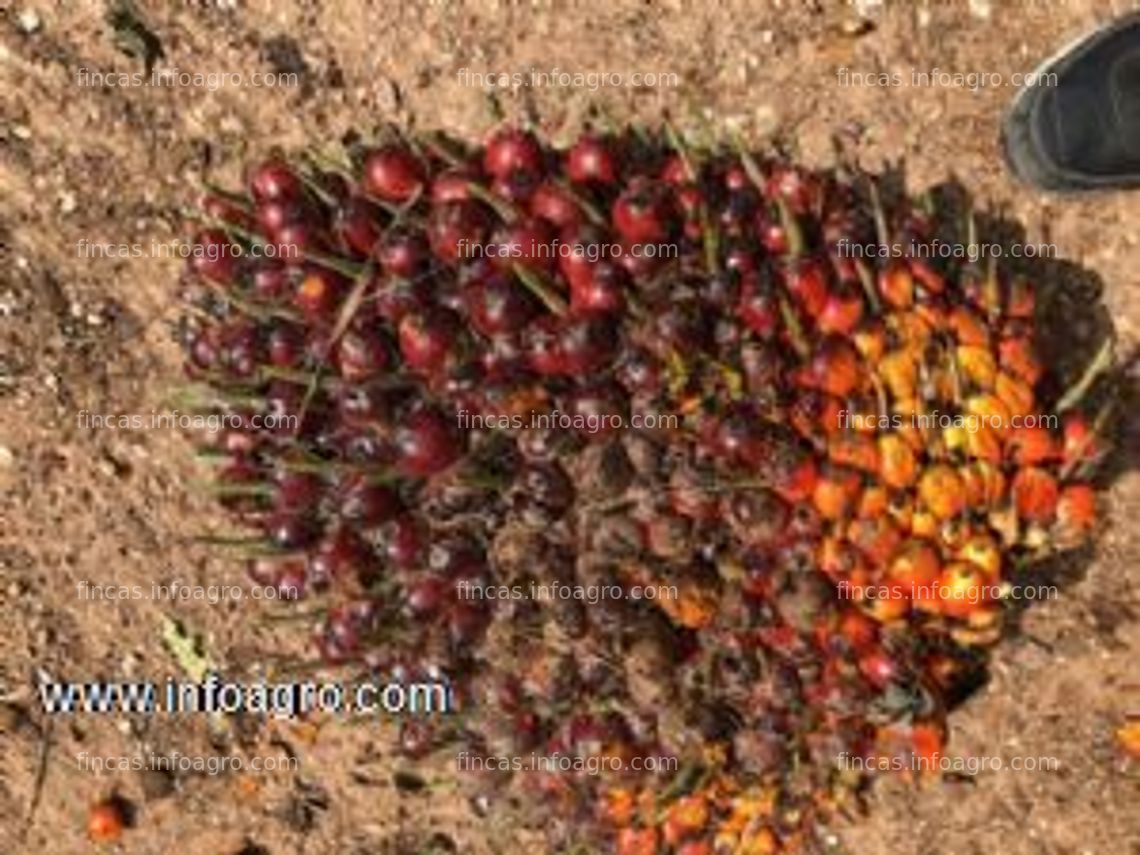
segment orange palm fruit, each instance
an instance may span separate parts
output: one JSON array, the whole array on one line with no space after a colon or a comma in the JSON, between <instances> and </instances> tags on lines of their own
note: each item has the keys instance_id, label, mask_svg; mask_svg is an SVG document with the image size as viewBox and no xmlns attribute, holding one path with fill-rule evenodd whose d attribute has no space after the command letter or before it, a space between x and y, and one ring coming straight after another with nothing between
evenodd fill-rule
<instances>
[{"instance_id":1,"label":"orange palm fruit","mask_svg":"<svg viewBox=\"0 0 1140 855\"><path fill-rule=\"evenodd\" d=\"M1023 466L1030 466L1056 459L1059 455L1057 443L1052 434L1041 426L1022 426L1010 429L1006 437L1006 447L1014 462Z\"/></svg>"},{"instance_id":2,"label":"orange palm fruit","mask_svg":"<svg viewBox=\"0 0 1140 855\"><path fill-rule=\"evenodd\" d=\"M993 390L997 371L997 366L993 355L988 348L975 345L959 345L956 351L956 361L960 374L979 390L987 392Z\"/></svg>"},{"instance_id":3,"label":"orange palm fruit","mask_svg":"<svg viewBox=\"0 0 1140 855\"><path fill-rule=\"evenodd\" d=\"M972 564L983 570L990 580L997 580L1001 576L1002 554L1000 546L992 535L980 532L970 535L958 549L957 554L958 559Z\"/></svg>"},{"instance_id":4,"label":"orange palm fruit","mask_svg":"<svg viewBox=\"0 0 1140 855\"><path fill-rule=\"evenodd\" d=\"M1076 412L1070 412L1064 416L1062 424L1063 441L1062 446L1062 459L1068 467L1084 461L1095 459L1099 452L1096 434L1083 414Z\"/></svg>"},{"instance_id":5,"label":"orange palm fruit","mask_svg":"<svg viewBox=\"0 0 1140 855\"><path fill-rule=\"evenodd\" d=\"M890 506L890 497L886 488L879 485L869 485L862 491L856 510L856 516L864 518L873 518L886 514Z\"/></svg>"},{"instance_id":6,"label":"orange palm fruit","mask_svg":"<svg viewBox=\"0 0 1140 855\"><path fill-rule=\"evenodd\" d=\"M983 571L974 565L966 562L953 562L946 567L939 578L939 612L950 617L964 619L983 605L988 596L988 582Z\"/></svg>"},{"instance_id":7,"label":"orange palm fruit","mask_svg":"<svg viewBox=\"0 0 1140 855\"><path fill-rule=\"evenodd\" d=\"M1096 523L1096 499L1095 492L1088 484L1072 484L1063 488L1057 503L1055 532L1058 543L1063 546L1075 545L1084 541Z\"/></svg>"},{"instance_id":8,"label":"orange palm fruit","mask_svg":"<svg viewBox=\"0 0 1140 855\"><path fill-rule=\"evenodd\" d=\"M923 509L918 509L911 514L910 519L909 531L915 537L927 539L934 539L938 537L941 527L939 519L934 513Z\"/></svg>"},{"instance_id":9,"label":"orange palm fruit","mask_svg":"<svg viewBox=\"0 0 1140 855\"><path fill-rule=\"evenodd\" d=\"M714 851L712 847L712 843L707 840L694 840L682 844L676 851L678 855L714 855Z\"/></svg>"},{"instance_id":10,"label":"orange palm fruit","mask_svg":"<svg viewBox=\"0 0 1140 855\"><path fill-rule=\"evenodd\" d=\"M632 828L625 828L618 834L617 845L618 855L656 855L659 851L659 839L657 830L653 828L636 829Z\"/></svg>"},{"instance_id":11,"label":"orange palm fruit","mask_svg":"<svg viewBox=\"0 0 1140 855\"><path fill-rule=\"evenodd\" d=\"M910 539L901 546L891 563L888 574L891 584L900 588L904 594L912 600L916 606L935 597L933 587L939 578L941 571L941 562L935 549L928 543L919 539Z\"/></svg>"},{"instance_id":12,"label":"orange palm fruit","mask_svg":"<svg viewBox=\"0 0 1140 855\"><path fill-rule=\"evenodd\" d=\"M885 596L865 597L855 601L861 610L872 619L880 624L888 624L899 620L906 616L910 609L910 600L899 592L887 591Z\"/></svg>"},{"instance_id":13,"label":"orange palm fruit","mask_svg":"<svg viewBox=\"0 0 1140 855\"><path fill-rule=\"evenodd\" d=\"M127 826L127 815L121 800L113 797L99 802L91 807L88 814L87 829L89 838L95 843L111 843L119 840Z\"/></svg>"},{"instance_id":14,"label":"orange palm fruit","mask_svg":"<svg viewBox=\"0 0 1140 855\"><path fill-rule=\"evenodd\" d=\"M1000 429L1010 424L1011 412L1004 400L996 394L978 394L967 399L964 406L966 414L975 418L978 425L983 424Z\"/></svg>"},{"instance_id":15,"label":"orange palm fruit","mask_svg":"<svg viewBox=\"0 0 1140 855\"><path fill-rule=\"evenodd\" d=\"M894 335L895 339L907 347L919 351L923 350L931 339L933 327L925 315L917 311L909 311L892 314L888 319L888 327Z\"/></svg>"},{"instance_id":16,"label":"orange palm fruit","mask_svg":"<svg viewBox=\"0 0 1140 855\"><path fill-rule=\"evenodd\" d=\"M886 385L892 396L897 400L909 400L914 398L918 381L918 362L914 353L906 349L898 349L884 354L877 364L877 374Z\"/></svg>"},{"instance_id":17,"label":"orange palm fruit","mask_svg":"<svg viewBox=\"0 0 1140 855\"><path fill-rule=\"evenodd\" d=\"M941 520L947 520L961 513L966 504L965 490L961 479L955 469L947 465L938 464L928 468L922 473L918 487L919 496L923 505Z\"/></svg>"},{"instance_id":18,"label":"orange palm fruit","mask_svg":"<svg viewBox=\"0 0 1140 855\"><path fill-rule=\"evenodd\" d=\"M664 829L664 840L670 846L675 846L686 837L697 833L704 829L709 819L709 807L706 799L700 795L689 795L680 798L668 807Z\"/></svg>"},{"instance_id":19,"label":"orange palm fruit","mask_svg":"<svg viewBox=\"0 0 1140 855\"><path fill-rule=\"evenodd\" d=\"M1031 342L1026 336L1006 336L1000 341L998 347L998 361L1003 370L1031 385L1035 385L1043 374L1043 368Z\"/></svg>"},{"instance_id":20,"label":"orange palm fruit","mask_svg":"<svg viewBox=\"0 0 1140 855\"><path fill-rule=\"evenodd\" d=\"M913 257L909 260L909 267L914 278L924 291L930 294L941 294L945 289L945 280L942 274L924 259L919 257Z\"/></svg>"},{"instance_id":21,"label":"orange palm fruit","mask_svg":"<svg viewBox=\"0 0 1140 855\"><path fill-rule=\"evenodd\" d=\"M945 742L945 737L943 729L934 723L915 723L911 729L911 751L917 762L913 764L916 769L938 773Z\"/></svg>"},{"instance_id":22,"label":"orange palm fruit","mask_svg":"<svg viewBox=\"0 0 1140 855\"><path fill-rule=\"evenodd\" d=\"M1001 434L999 429L988 424L978 423L973 429L967 432L966 441L966 455L973 459L996 464L1001 462L1002 458Z\"/></svg>"},{"instance_id":23,"label":"orange palm fruit","mask_svg":"<svg viewBox=\"0 0 1140 855\"><path fill-rule=\"evenodd\" d=\"M1005 498L1006 480L1000 468L990 461L978 460L960 467L959 473L962 478L968 506L974 509L986 509L995 507Z\"/></svg>"},{"instance_id":24,"label":"orange palm fruit","mask_svg":"<svg viewBox=\"0 0 1140 855\"><path fill-rule=\"evenodd\" d=\"M1055 477L1045 470L1037 467L1025 467L1018 470L1012 479L1010 490L1013 503L1018 515L1022 520L1044 524L1051 522L1057 509L1060 491Z\"/></svg>"},{"instance_id":25,"label":"orange palm fruit","mask_svg":"<svg viewBox=\"0 0 1140 855\"><path fill-rule=\"evenodd\" d=\"M1032 387L1022 379L1003 371L999 371L995 380L994 389L997 396L1006 406L1012 416L1019 416L1023 418L1032 415L1035 407L1035 397Z\"/></svg>"},{"instance_id":26,"label":"orange palm fruit","mask_svg":"<svg viewBox=\"0 0 1140 855\"><path fill-rule=\"evenodd\" d=\"M853 335L852 340L856 349L866 362L875 363L882 357L886 350L887 335L885 326L881 320L876 319L872 322L866 323Z\"/></svg>"},{"instance_id":27,"label":"orange palm fruit","mask_svg":"<svg viewBox=\"0 0 1140 855\"><path fill-rule=\"evenodd\" d=\"M843 398L855 391L861 379L860 360L855 350L846 340L836 337L830 337L824 341L802 373L801 381L804 385L821 390L838 397Z\"/></svg>"},{"instance_id":28,"label":"orange palm fruit","mask_svg":"<svg viewBox=\"0 0 1140 855\"><path fill-rule=\"evenodd\" d=\"M621 827L627 826L633 821L635 809L635 799L633 793L628 788L618 788L607 791L603 797L601 811L604 819L616 826Z\"/></svg>"},{"instance_id":29,"label":"orange palm fruit","mask_svg":"<svg viewBox=\"0 0 1140 855\"><path fill-rule=\"evenodd\" d=\"M896 489L905 489L911 486L917 477L917 459L910 445L897 433L884 433L879 436L877 449L880 462L880 477L885 484Z\"/></svg>"},{"instance_id":30,"label":"orange palm fruit","mask_svg":"<svg viewBox=\"0 0 1140 855\"><path fill-rule=\"evenodd\" d=\"M989 327L977 313L967 306L958 305L950 310L947 320L948 325L960 345L971 346L988 347L990 343Z\"/></svg>"},{"instance_id":31,"label":"orange palm fruit","mask_svg":"<svg viewBox=\"0 0 1140 855\"><path fill-rule=\"evenodd\" d=\"M880 469L880 451L875 441L869 434L847 431L830 436L828 440L828 457L834 463L877 475Z\"/></svg>"},{"instance_id":32,"label":"orange palm fruit","mask_svg":"<svg viewBox=\"0 0 1140 855\"><path fill-rule=\"evenodd\" d=\"M909 269L902 262L894 261L878 273L878 291L884 302L891 307L898 309L904 309L910 307L914 301L915 288L913 277Z\"/></svg>"},{"instance_id":33,"label":"orange palm fruit","mask_svg":"<svg viewBox=\"0 0 1140 855\"><path fill-rule=\"evenodd\" d=\"M857 472L828 464L817 480L813 494L813 503L820 516L827 520L839 520L848 515L858 497L861 487L861 479Z\"/></svg>"}]
</instances>

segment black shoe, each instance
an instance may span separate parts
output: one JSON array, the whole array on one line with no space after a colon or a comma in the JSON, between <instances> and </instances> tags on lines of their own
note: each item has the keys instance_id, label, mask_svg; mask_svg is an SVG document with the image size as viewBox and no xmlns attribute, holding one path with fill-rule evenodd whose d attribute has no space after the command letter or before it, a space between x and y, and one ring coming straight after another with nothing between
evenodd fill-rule
<instances>
[{"instance_id":1,"label":"black shoe","mask_svg":"<svg viewBox=\"0 0 1140 855\"><path fill-rule=\"evenodd\" d=\"M1140 187L1140 15L1131 15L1072 44L1034 71L1035 85L1027 85L1013 102L1003 126L1003 145L1008 165L1019 178L1041 189L1067 191Z\"/></svg>"}]
</instances>

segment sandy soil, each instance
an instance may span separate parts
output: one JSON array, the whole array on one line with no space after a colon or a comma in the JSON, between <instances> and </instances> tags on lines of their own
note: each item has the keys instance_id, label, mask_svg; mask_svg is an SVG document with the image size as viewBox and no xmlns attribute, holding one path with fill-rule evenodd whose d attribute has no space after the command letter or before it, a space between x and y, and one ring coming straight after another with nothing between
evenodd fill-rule
<instances>
[{"instance_id":1,"label":"sandy soil","mask_svg":"<svg viewBox=\"0 0 1140 855\"><path fill-rule=\"evenodd\" d=\"M386 729L335 722L212 731L207 719L46 718L32 688L39 669L70 679L162 679L178 670L160 639L163 614L176 617L231 674L250 673L267 651L296 651L290 625L271 621L272 604L84 600L77 585L243 584L241 567L192 539L223 527L223 519L193 484L203 476L179 432L85 430L79 413L145 413L165 407L180 367L168 324L180 261L161 258L84 258L79 242L161 244L181 236L180 215L202 179L235 184L245 161L267 150L370 132L390 120L478 136L495 120L486 97L460 81L460 70L676 74L676 86L584 88L546 87L502 95L507 116L534 115L554 136L571 134L592 109L655 123L667 111L680 125L732 122L758 144L774 135L812 162L826 162L837 130L866 166L904 161L908 185L915 191L956 178L980 201L1023 225L1029 242L1055 243L1071 276L1097 287L1125 354L1140 341L1140 194L1117 194L1060 200L1020 187L1002 167L996 135L1012 86L842 86L836 70L994 72L1006 81L1129 4L1088 1L859 4L866 15L834 2L731 3L715 13L703 4L596 2L570 13L548 3L459 5L370 2L147 2L140 5L165 54L157 67L207 73L297 72L295 88L84 86L80 69L134 73L142 64L120 53L96 0L0 0L0 669L0 852L85 853L86 806L115 790L137 806L137 822L119 848L129 853L378 853L542 851L533 834L519 823L481 816L438 766L419 790L398 786ZM1136 774L1113 747L1113 730L1139 709L1140 477L1125 471L1108 493L1107 531L1089 560L1059 569L1064 595L1028 610L1019 633L996 653L992 681L953 717L952 750L965 756L1057 758L1057 767L1042 771L985 770L968 782L948 780L917 790L878 786L869 819L835 828L836 851L898 855L1140 853L1140 793ZM259 774L98 774L83 769L81 756L133 756L148 750L205 756L220 739L245 758L298 756L300 770ZM1135 446L1135 427L1123 436L1127 463Z\"/></svg>"}]
</instances>

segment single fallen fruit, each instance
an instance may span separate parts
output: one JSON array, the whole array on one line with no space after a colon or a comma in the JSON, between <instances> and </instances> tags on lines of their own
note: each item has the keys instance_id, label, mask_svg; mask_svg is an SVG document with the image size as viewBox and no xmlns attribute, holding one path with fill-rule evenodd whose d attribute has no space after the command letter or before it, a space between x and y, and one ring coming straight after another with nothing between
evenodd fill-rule
<instances>
[{"instance_id":1,"label":"single fallen fruit","mask_svg":"<svg viewBox=\"0 0 1140 855\"><path fill-rule=\"evenodd\" d=\"M575 841L624 853L779 852L802 847L828 819L857 805L866 781L879 771L938 772L949 707L980 679L981 649L998 640L1014 567L1085 541L1096 528L1096 495L1088 480L1105 449L1101 421L1080 412L1080 393L1044 398L1057 384L1038 354L1034 288L986 263L919 252L881 254L881 247L930 247L941 225L935 212L902 199L883 203L872 178L844 169L828 174L726 148L706 150L638 133L588 133L563 152L516 128L502 129L482 148L436 137L394 137L337 158L271 159L250 172L249 195L211 193L183 288L188 311L183 327L190 404L229 420L201 451L217 472L215 492L242 528L254 582L319 602L315 646L323 661L406 681L447 677L462 715L405 721L399 746L410 758L449 748L476 764L480 788L518 787L558 845Z\"/></svg>"},{"instance_id":2,"label":"single fallen fruit","mask_svg":"<svg viewBox=\"0 0 1140 855\"><path fill-rule=\"evenodd\" d=\"M120 839L128 824L126 808L122 800L116 797L111 797L95 804L89 809L87 825L89 839L96 843L111 843Z\"/></svg>"}]
</instances>

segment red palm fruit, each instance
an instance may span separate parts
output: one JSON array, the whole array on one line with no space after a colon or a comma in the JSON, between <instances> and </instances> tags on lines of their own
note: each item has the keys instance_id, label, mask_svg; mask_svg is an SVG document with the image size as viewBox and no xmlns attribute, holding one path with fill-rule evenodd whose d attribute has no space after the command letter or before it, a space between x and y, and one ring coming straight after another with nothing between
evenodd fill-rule
<instances>
[{"instance_id":1,"label":"red palm fruit","mask_svg":"<svg viewBox=\"0 0 1140 855\"><path fill-rule=\"evenodd\" d=\"M611 184L617 180L617 159L609 143L596 135L589 134L580 138L566 154L566 172L571 181L584 184L591 183L606 185Z\"/></svg>"},{"instance_id":2,"label":"red palm fruit","mask_svg":"<svg viewBox=\"0 0 1140 855\"><path fill-rule=\"evenodd\" d=\"M388 345L382 333L375 327L348 329L336 343L336 360L341 377L349 382L357 382L379 375L388 368L390 362Z\"/></svg>"},{"instance_id":3,"label":"red palm fruit","mask_svg":"<svg viewBox=\"0 0 1140 855\"><path fill-rule=\"evenodd\" d=\"M207 193L203 196L200 204L203 211L207 216L248 230L252 228L253 223L249 213L235 202L221 196Z\"/></svg>"},{"instance_id":4,"label":"red palm fruit","mask_svg":"<svg viewBox=\"0 0 1140 855\"><path fill-rule=\"evenodd\" d=\"M712 844L709 840L692 840L682 844L676 851L678 855L714 855Z\"/></svg>"},{"instance_id":5,"label":"red palm fruit","mask_svg":"<svg viewBox=\"0 0 1140 855\"><path fill-rule=\"evenodd\" d=\"M489 189L491 195L503 200L518 209L524 209L529 206L534 195L541 183L541 177L536 173L519 170L500 177L493 178Z\"/></svg>"},{"instance_id":6,"label":"red palm fruit","mask_svg":"<svg viewBox=\"0 0 1140 855\"><path fill-rule=\"evenodd\" d=\"M381 235L381 227L377 214L365 200L351 197L337 212L333 227L343 243L357 258L366 258L371 255Z\"/></svg>"},{"instance_id":7,"label":"red palm fruit","mask_svg":"<svg viewBox=\"0 0 1140 855\"><path fill-rule=\"evenodd\" d=\"M405 316L400 322L398 330L400 352L407 365L415 371L431 374L441 371L448 365L455 353L460 326L456 317L450 310L439 308L413 312Z\"/></svg>"},{"instance_id":8,"label":"red palm fruit","mask_svg":"<svg viewBox=\"0 0 1140 855\"><path fill-rule=\"evenodd\" d=\"M800 308L811 318L818 319L827 303L829 291L825 267L816 259L810 258L802 258L789 263L783 272L783 284Z\"/></svg>"},{"instance_id":9,"label":"red palm fruit","mask_svg":"<svg viewBox=\"0 0 1140 855\"><path fill-rule=\"evenodd\" d=\"M259 203L254 210L254 215L257 226L261 233L270 239L275 238L282 229L289 225L306 221L310 216L310 212L301 200L288 199L290 200L269 200Z\"/></svg>"},{"instance_id":10,"label":"red palm fruit","mask_svg":"<svg viewBox=\"0 0 1140 855\"><path fill-rule=\"evenodd\" d=\"M583 212L579 203L570 193L555 183L547 181L537 187L530 199L529 208L532 215L561 229L569 228L578 224L583 220Z\"/></svg>"},{"instance_id":11,"label":"red palm fruit","mask_svg":"<svg viewBox=\"0 0 1140 855\"><path fill-rule=\"evenodd\" d=\"M561 325L557 348L561 358L561 371L566 374L583 376L600 370L612 360L616 350L616 333L613 325L604 318L592 316L567 318Z\"/></svg>"},{"instance_id":12,"label":"red palm fruit","mask_svg":"<svg viewBox=\"0 0 1140 855\"><path fill-rule=\"evenodd\" d=\"M835 290L829 294L819 315L815 321L821 333L848 336L855 330L862 318L864 309L863 298L857 290L848 287Z\"/></svg>"},{"instance_id":13,"label":"red palm fruit","mask_svg":"<svg viewBox=\"0 0 1140 855\"><path fill-rule=\"evenodd\" d=\"M902 543L902 536L897 526L886 517L865 519L856 519L848 525L847 534L849 540L874 566L885 567Z\"/></svg>"},{"instance_id":14,"label":"red palm fruit","mask_svg":"<svg viewBox=\"0 0 1140 855\"><path fill-rule=\"evenodd\" d=\"M488 233L488 219L483 206L477 202L469 200L448 203L434 207L430 213L427 230L430 247L437 258L450 265L476 256Z\"/></svg>"},{"instance_id":15,"label":"red palm fruit","mask_svg":"<svg viewBox=\"0 0 1140 855\"><path fill-rule=\"evenodd\" d=\"M406 202L422 189L426 180L423 164L410 150L397 145L389 145L371 152L365 156L362 168L363 174L362 183L367 192L386 201L398 203Z\"/></svg>"},{"instance_id":16,"label":"red palm fruit","mask_svg":"<svg viewBox=\"0 0 1140 855\"><path fill-rule=\"evenodd\" d=\"M786 469L776 471L776 479L772 488L786 501L794 503L802 502L812 495L819 475L816 463L810 456L803 455L790 462Z\"/></svg>"},{"instance_id":17,"label":"red palm fruit","mask_svg":"<svg viewBox=\"0 0 1140 855\"><path fill-rule=\"evenodd\" d=\"M279 259L295 262L303 260L309 250L320 250L325 245L320 232L312 223L302 220L287 223L277 230L271 240Z\"/></svg>"},{"instance_id":18,"label":"red palm fruit","mask_svg":"<svg viewBox=\"0 0 1140 855\"><path fill-rule=\"evenodd\" d=\"M190 269L198 275L222 285L229 285L236 281L239 268L238 257L240 250L231 240L225 232L219 229L207 229L197 234L193 241L192 253L189 262Z\"/></svg>"},{"instance_id":19,"label":"red palm fruit","mask_svg":"<svg viewBox=\"0 0 1140 855\"><path fill-rule=\"evenodd\" d=\"M463 452L463 447L454 423L437 410L422 408L410 415L398 429L395 436L397 455L396 465L402 474L412 477L429 477L442 471L457 461Z\"/></svg>"},{"instance_id":20,"label":"red palm fruit","mask_svg":"<svg viewBox=\"0 0 1140 855\"><path fill-rule=\"evenodd\" d=\"M669 184L676 186L686 185L693 181L694 177L684 157L678 154L671 154L666 160L660 174L661 180Z\"/></svg>"},{"instance_id":21,"label":"red palm fruit","mask_svg":"<svg viewBox=\"0 0 1140 855\"><path fill-rule=\"evenodd\" d=\"M935 295L942 294L945 290L945 279L936 269L925 260L917 257L908 260L909 269L913 278L926 293Z\"/></svg>"},{"instance_id":22,"label":"red palm fruit","mask_svg":"<svg viewBox=\"0 0 1140 855\"><path fill-rule=\"evenodd\" d=\"M857 664L860 672L869 683L879 689L884 689L898 678L900 670L898 661L879 645L858 656Z\"/></svg>"},{"instance_id":23,"label":"red palm fruit","mask_svg":"<svg viewBox=\"0 0 1140 855\"><path fill-rule=\"evenodd\" d=\"M832 462L857 469L864 472L879 475L882 464L882 458L879 447L874 438L868 434L851 431L837 431L829 436L827 447L828 457Z\"/></svg>"},{"instance_id":24,"label":"red palm fruit","mask_svg":"<svg viewBox=\"0 0 1140 855\"><path fill-rule=\"evenodd\" d=\"M324 538L310 557L308 567L308 575L315 585L332 584L344 584L348 582L367 584L376 576L378 570L374 554L365 542L357 535L345 528L338 528Z\"/></svg>"},{"instance_id":25,"label":"red palm fruit","mask_svg":"<svg viewBox=\"0 0 1140 855\"><path fill-rule=\"evenodd\" d=\"M504 334L522 329L537 313L539 308L534 300L521 284L502 274L494 274L468 286L463 290L463 303L472 327L481 334L489 337Z\"/></svg>"},{"instance_id":26,"label":"red palm fruit","mask_svg":"<svg viewBox=\"0 0 1140 855\"><path fill-rule=\"evenodd\" d=\"M812 495L812 502L820 516L826 520L841 520L849 514L857 501L861 488L861 479L857 472L832 465L824 467L815 483Z\"/></svg>"},{"instance_id":27,"label":"red palm fruit","mask_svg":"<svg viewBox=\"0 0 1140 855\"><path fill-rule=\"evenodd\" d=\"M1094 460L1100 453L1099 443L1096 435L1085 416L1077 411L1065 414L1062 424L1063 441L1062 450L1062 458L1066 466L1070 467L1078 463Z\"/></svg>"},{"instance_id":28,"label":"red palm fruit","mask_svg":"<svg viewBox=\"0 0 1140 855\"><path fill-rule=\"evenodd\" d=\"M632 244L667 243L673 231L675 213L672 206L672 197L662 185L644 178L634 178L613 204L611 214L613 226L624 240Z\"/></svg>"},{"instance_id":29,"label":"red palm fruit","mask_svg":"<svg viewBox=\"0 0 1140 855\"><path fill-rule=\"evenodd\" d=\"M494 133L487 142L484 149L483 168L486 173L496 178L504 178L519 172L535 175L542 174L544 166L544 157L540 145L532 134L516 128L504 128Z\"/></svg>"},{"instance_id":30,"label":"red palm fruit","mask_svg":"<svg viewBox=\"0 0 1140 855\"><path fill-rule=\"evenodd\" d=\"M540 273L548 273L553 270L558 260L553 227L544 220L533 218L517 221L497 231L486 248L487 255L498 269L511 272L516 265Z\"/></svg>"},{"instance_id":31,"label":"red palm fruit","mask_svg":"<svg viewBox=\"0 0 1140 855\"><path fill-rule=\"evenodd\" d=\"M990 583L983 571L975 565L965 562L955 562L948 565L939 577L939 612L947 616L960 619L965 619L982 609L990 602Z\"/></svg>"},{"instance_id":32,"label":"red palm fruit","mask_svg":"<svg viewBox=\"0 0 1140 855\"><path fill-rule=\"evenodd\" d=\"M838 631L855 650L865 650L875 643L879 636L879 629L875 622L869 619L864 613L849 608L844 610L839 619Z\"/></svg>"},{"instance_id":33,"label":"red palm fruit","mask_svg":"<svg viewBox=\"0 0 1140 855\"><path fill-rule=\"evenodd\" d=\"M301 198L304 190L303 182L285 162L279 159L271 159L257 166L249 176L250 191L256 202L273 201L293 201Z\"/></svg>"},{"instance_id":34,"label":"red palm fruit","mask_svg":"<svg viewBox=\"0 0 1140 855\"><path fill-rule=\"evenodd\" d=\"M278 263L267 260L258 264L253 272L250 285L252 293L259 299L269 302L275 302L287 297L291 286L291 275L289 269Z\"/></svg>"},{"instance_id":35,"label":"red palm fruit","mask_svg":"<svg viewBox=\"0 0 1140 855\"><path fill-rule=\"evenodd\" d=\"M1018 470L1011 481L1010 492L1015 509L1022 520L1045 524L1051 522L1056 512L1060 491L1056 480L1053 475L1043 469L1035 467L1023 467Z\"/></svg>"},{"instance_id":36,"label":"red palm fruit","mask_svg":"<svg viewBox=\"0 0 1140 855\"><path fill-rule=\"evenodd\" d=\"M599 263L606 241L606 234L598 227L588 224L579 224L561 231L560 241L567 248L559 252L558 257L559 270L571 288L587 285L591 279L594 267Z\"/></svg>"},{"instance_id":37,"label":"red palm fruit","mask_svg":"<svg viewBox=\"0 0 1140 855\"><path fill-rule=\"evenodd\" d=\"M808 387L818 389L839 398L844 398L854 392L861 380L860 361L854 349L846 340L831 336L823 342L800 374L800 382Z\"/></svg>"},{"instance_id":38,"label":"red palm fruit","mask_svg":"<svg viewBox=\"0 0 1140 855\"><path fill-rule=\"evenodd\" d=\"M421 235L398 228L387 232L375 246L376 257L385 273L391 276L406 279L414 278L423 268L429 257L429 247Z\"/></svg>"},{"instance_id":39,"label":"red palm fruit","mask_svg":"<svg viewBox=\"0 0 1140 855\"><path fill-rule=\"evenodd\" d=\"M407 514L398 516L385 526L383 542L384 555L393 565L401 569L414 569L424 563L427 545L425 532L419 522L413 517Z\"/></svg>"},{"instance_id":40,"label":"red palm fruit","mask_svg":"<svg viewBox=\"0 0 1140 855\"><path fill-rule=\"evenodd\" d=\"M942 464L929 467L922 472L918 486L918 493L923 505L933 513L939 520L948 520L960 514L966 508L966 496L962 480L955 468Z\"/></svg>"},{"instance_id":41,"label":"red palm fruit","mask_svg":"<svg viewBox=\"0 0 1140 855\"><path fill-rule=\"evenodd\" d=\"M767 253L772 256L784 256L789 252L790 242L787 230L777 217L772 217L769 212L761 211L756 216L754 220L754 232Z\"/></svg>"},{"instance_id":42,"label":"red palm fruit","mask_svg":"<svg viewBox=\"0 0 1140 855\"><path fill-rule=\"evenodd\" d=\"M478 179L475 171L468 167L457 167L442 172L431 180L431 201L435 204L441 204L466 200L471 198L471 184Z\"/></svg>"},{"instance_id":43,"label":"red palm fruit","mask_svg":"<svg viewBox=\"0 0 1140 855\"><path fill-rule=\"evenodd\" d=\"M820 188L817 180L805 170L788 164L774 166L765 182L765 195L771 198L782 198L794 214L800 215L808 213L812 208Z\"/></svg>"},{"instance_id":44,"label":"red palm fruit","mask_svg":"<svg viewBox=\"0 0 1140 855\"><path fill-rule=\"evenodd\" d=\"M912 539L904 542L892 560L888 572L888 578L891 584L899 587L905 595L913 601L915 606L927 610L933 610L929 605L935 597L934 585L938 581L942 567L937 551L927 542L917 539Z\"/></svg>"},{"instance_id":45,"label":"red palm fruit","mask_svg":"<svg viewBox=\"0 0 1140 855\"><path fill-rule=\"evenodd\" d=\"M1030 320L1034 317L1036 306L1036 297L1034 288L1029 282L1020 277L1015 277L1009 282L1006 296L1005 317L1012 318Z\"/></svg>"},{"instance_id":46,"label":"red palm fruit","mask_svg":"<svg viewBox=\"0 0 1140 855\"><path fill-rule=\"evenodd\" d=\"M999 364L1004 371L1020 379L1031 386L1036 385L1043 373L1043 368L1034 350L1031 340L1023 335L1008 335L1001 339L998 346L998 358Z\"/></svg>"},{"instance_id":47,"label":"red palm fruit","mask_svg":"<svg viewBox=\"0 0 1140 855\"><path fill-rule=\"evenodd\" d=\"M898 309L908 309L914 304L914 280L910 270L902 262L893 261L885 268L879 272L877 285L880 296L888 306Z\"/></svg>"},{"instance_id":48,"label":"red palm fruit","mask_svg":"<svg viewBox=\"0 0 1140 855\"><path fill-rule=\"evenodd\" d=\"M347 291L346 281L342 276L322 268L312 267L303 276L293 295L293 302L306 316L312 323L323 323L329 321L335 313Z\"/></svg>"},{"instance_id":49,"label":"red palm fruit","mask_svg":"<svg viewBox=\"0 0 1140 855\"><path fill-rule=\"evenodd\" d=\"M393 489L383 484L370 481L367 476L357 473L350 473L341 479L337 486L336 492L337 512L341 518L356 528L365 530L379 526L396 517L401 508L399 497Z\"/></svg>"},{"instance_id":50,"label":"red palm fruit","mask_svg":"<svg viewBox=\"0 0 1140 855\"><path fill-rule=\"evenodd\" d=\"M748 328L755 334L766 341L772 339L781 326L779 301L771 289L762 285L760 278L756 276L747 276L740 287L740 299L737 309L737 314Z\"/></svg>"},{"instance_id":51,"label":"red palm fruit","mask_svg":"<svg viewBox=\"0 0 1140 855\"><path fill-rule=\"evenodd\" d=\"M577 314L596 313L620 313L625 305L625 292L628 286L628 277L621 267L608 260L601 260L594 266L587 282L571 286L571 310Z\"/></svg>"},{"instance_id":52,"label":"red palm fruit","mask_svg":"<svg viewBox=\"0 0 1140 855\"><path fill-rule=\"evenodd\" d=\"M1052 434L1042 426L1022 427L1011 428L1006 437L1006 447L1014 462L1021 466L1031 466L1057 459L1060 455L1058 444Z\"/></svg>"},{"instance_id":53,"label":"red palm fruit","mask_svg":"<svg viewBox=\"0 0 1140 855\"><path fill-rule=\"evenodd\" d=\"M1057 503L1056 515L1057 519L1055 532L1058 543L1064 546L1081 544L1096 525L1096 492L1087 484L1072 484L1063 488Z\"/></svg>"}]
</instances>

